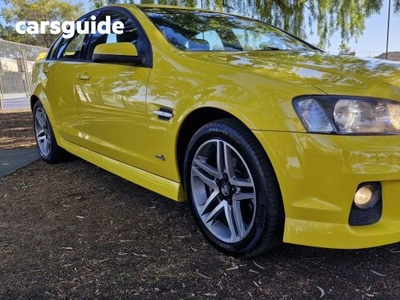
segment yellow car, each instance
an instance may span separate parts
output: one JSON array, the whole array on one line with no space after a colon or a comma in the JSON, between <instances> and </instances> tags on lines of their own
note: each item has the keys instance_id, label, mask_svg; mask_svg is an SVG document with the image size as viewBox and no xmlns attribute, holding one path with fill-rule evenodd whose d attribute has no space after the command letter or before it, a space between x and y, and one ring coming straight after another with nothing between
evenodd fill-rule
<instances>
[{"instance_id":1,"label":"yellow car","mask_svg":"<svg viewBox=\"0 0 400 300\"><path fill-rule=\"evenodd\" d=\"M46 58L47 54L47 52L41 52L36 59L36 61L39 61L45 58Z\"/></svg>"},{"instance_id":2,"label":"yellow car","mask_svg":"<svg viewBox=\"0 0 400 300\"><path fill-rule=\"evenodd\" d=\"M42 159L50 163L60 162L69 152L120 176L176 201L187 199L197 225L207 239L220 250L233 256L254 256L273 248L281 242L332 248L362 248L400 242L400 64L342 56L332 56L293 36L265 23L234 15L194 9L156 6L117 5L98 9L81 17L78 22L110 20L124 23L123 33L106 33L98 29L87 35L78 30L72 38L59 37L51 48L46 58L36 63L33 76L34 89L31 100L36 138Z\"/></svg>"}]
</instances>

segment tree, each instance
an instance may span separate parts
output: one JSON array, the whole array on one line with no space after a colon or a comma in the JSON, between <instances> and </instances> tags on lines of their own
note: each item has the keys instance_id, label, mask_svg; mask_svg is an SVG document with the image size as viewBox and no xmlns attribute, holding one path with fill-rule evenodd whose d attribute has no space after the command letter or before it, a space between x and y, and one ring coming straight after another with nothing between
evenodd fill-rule
<instances>
[{"instance_id":1,"label":"tree","mask_svg":"<svg viewBox=\"0 0 400 300\"><path fill-rule=\"evenodd\" d=\"M240 0L200 0L202 8L228 12L233 12L262 20L279 27L297 36L304 38L315 30L320 39L318 46L322 48L329 46L329 39L336 31L340 32L342 41L341 48L346 48L346 45L351 38L358 38L363 32L365 28L365 22L367 18L381 10L383 5L383 0L248 0L244 1ZM196 7L198 1L193 0L91 0L92 6L97 7L109 4L122 3L161 4ZM394 11L400 14L400 0L394 0Z\"/></svg>"},{"instance_id":2,"label":"tree","mask_svg":"<svg viewBox=\"0 0 400 300\"><path fill-rule=\"evenodd\" d=\"M80 8L84 6L80 3L73 5L65 1L59 0L2 0L6 5L2 10L0 16L3 17L6 23L1 26L0 37L6 40L24 43L37 46L50 47L56 37L48 32L45 34L32 35L26 34L18 34L15 29L15 24L19 21L35 21L40 23L42 21L73 21L84 12Z\"/></svg>"},{"instance_id":3,"label":"tree","mask_svg":"<svg viewBox=\"0 0 400 300\"><path fill-rule=\"evenodd\" d=\"M13 26L4 26L0 24L0 38L9 41L17 42L34 45L35 43L35 39L34 37L30 35L26 35L26 36L18 34Z\"/></svg>"}]
</instances>

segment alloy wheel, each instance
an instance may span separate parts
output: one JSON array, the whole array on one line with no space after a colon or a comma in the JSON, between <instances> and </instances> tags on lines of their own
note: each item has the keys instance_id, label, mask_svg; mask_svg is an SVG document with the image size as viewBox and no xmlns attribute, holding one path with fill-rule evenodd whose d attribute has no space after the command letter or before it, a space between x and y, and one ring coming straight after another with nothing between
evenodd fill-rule
<instances>
[{"instance_id":1,"label":"alloy wheel","mask_svg":"<svg viewBox=\"0 0 400 300\"><path fill-rule=\"evenodd\" d=\"M220 139L213 139L205 142L200 146L195 154L191 167L191 187L194 206L203 223L210 232L218 239L226 243L237 243L245 239L248 235L254 223L256 211L256 188L248 166L246 162L240 154L231 144L224 140Z\"/></svg>"}]
</instances>

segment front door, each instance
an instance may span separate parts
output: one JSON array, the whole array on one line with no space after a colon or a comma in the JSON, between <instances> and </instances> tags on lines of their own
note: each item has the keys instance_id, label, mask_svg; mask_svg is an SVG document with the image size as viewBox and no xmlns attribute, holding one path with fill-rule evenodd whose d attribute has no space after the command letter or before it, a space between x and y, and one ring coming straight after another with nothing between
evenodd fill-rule
<instances>
[{"instance_id":1,"label":"front door","mask_svg":"<svg viewBox=\"0 0 400 300\"><path fill-rule=\"evenodd\" d=\"M152 68L147 64L139 65L111 63L96 63L92 61L79 67L75 81L75 91L81 123L80 145L90 150L119 161L146 170L145 155L147 130L146 115L146 95L149 75ZM138 30L132 17L120 10L113 9L103 11L103 16L99 21L104 20L106 15L111 16L111 22L120 21L124 23L124 33L119 35L94 33L89 40L85 51L86 59L91 60L94 49L97 45L105 43L131 42L136 46L140 55L152 55L148 53L142 53L149 50L148 45L140 45L146 42Z\"/></svg>"}]
</instances>

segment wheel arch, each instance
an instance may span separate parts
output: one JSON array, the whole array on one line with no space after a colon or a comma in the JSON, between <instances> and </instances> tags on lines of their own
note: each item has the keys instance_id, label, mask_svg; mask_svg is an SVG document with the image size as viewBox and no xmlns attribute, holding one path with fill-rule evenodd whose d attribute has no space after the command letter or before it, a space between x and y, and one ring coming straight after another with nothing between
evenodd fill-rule
<instances>
[{"instance_id":1,"label":"wheel arch","mask_svg":"<svg viewBox=\"0 0 400 300\"><path fill-rule=\"evenodd\" d=\"M185 154L190 141L196 131L206 124L213 121L220 119L229 118L234 119L240 123L251 131L249 127L237 117L226 111L219 108L211 107L203 107L197 109L189 114L184 120L181 124L179 131L177 140L176 153L176 159L178 166L178 170L181 178L183 178L184 170L183 171L184 160ZM255 139L260 145L269 161L277 176L275 169L269 156L264 147L262 147L261 143L258 139L257 136L252 133ZM279 179L278 182L279 185Z\"/></svg>"},{"instance_id":2,"label":"wheel arch","mask_svg":"<svg viewBox=\"0 0 400 300\"><path fill-rule=\"evenodd\" d=\"M31 95L30 100L30 108L32 112L33 112L35 104L38 102L40 102L43 106L49 119L52 125L53 124L54 124L53 120L53 116L50 104L45 94L42 89L38 89ZM40 96L40 97L38 96L39 94Z\"/></svg>"},{"instance_id":3,"label":"wheel arch","mask_svg":"<svg viewBox=\"0 0 400 300\"><path fill-rule=\"evenodd\" d=\"M33 111L33 109L36 103L37 102L41 100L37 97L37 96L33 94L30 98L30 106L32 113Z\"/></svg>"},{"instance_id":4,"label":"wheel arch","mask_svg":"<svg viewBox=\"0 0 400 300\"><path fill-rule=\"evenodd\" d=\"M238 120L236 117L222 109L211 107L202 107L190 113L184 120L181 124L178 135L177 142L176 155L180 177L183 178L183 167L185 154L190 141L193 136L197 130L206 124L212 121L225 118L234 118Z\"/></svg>"}]
</instances>

